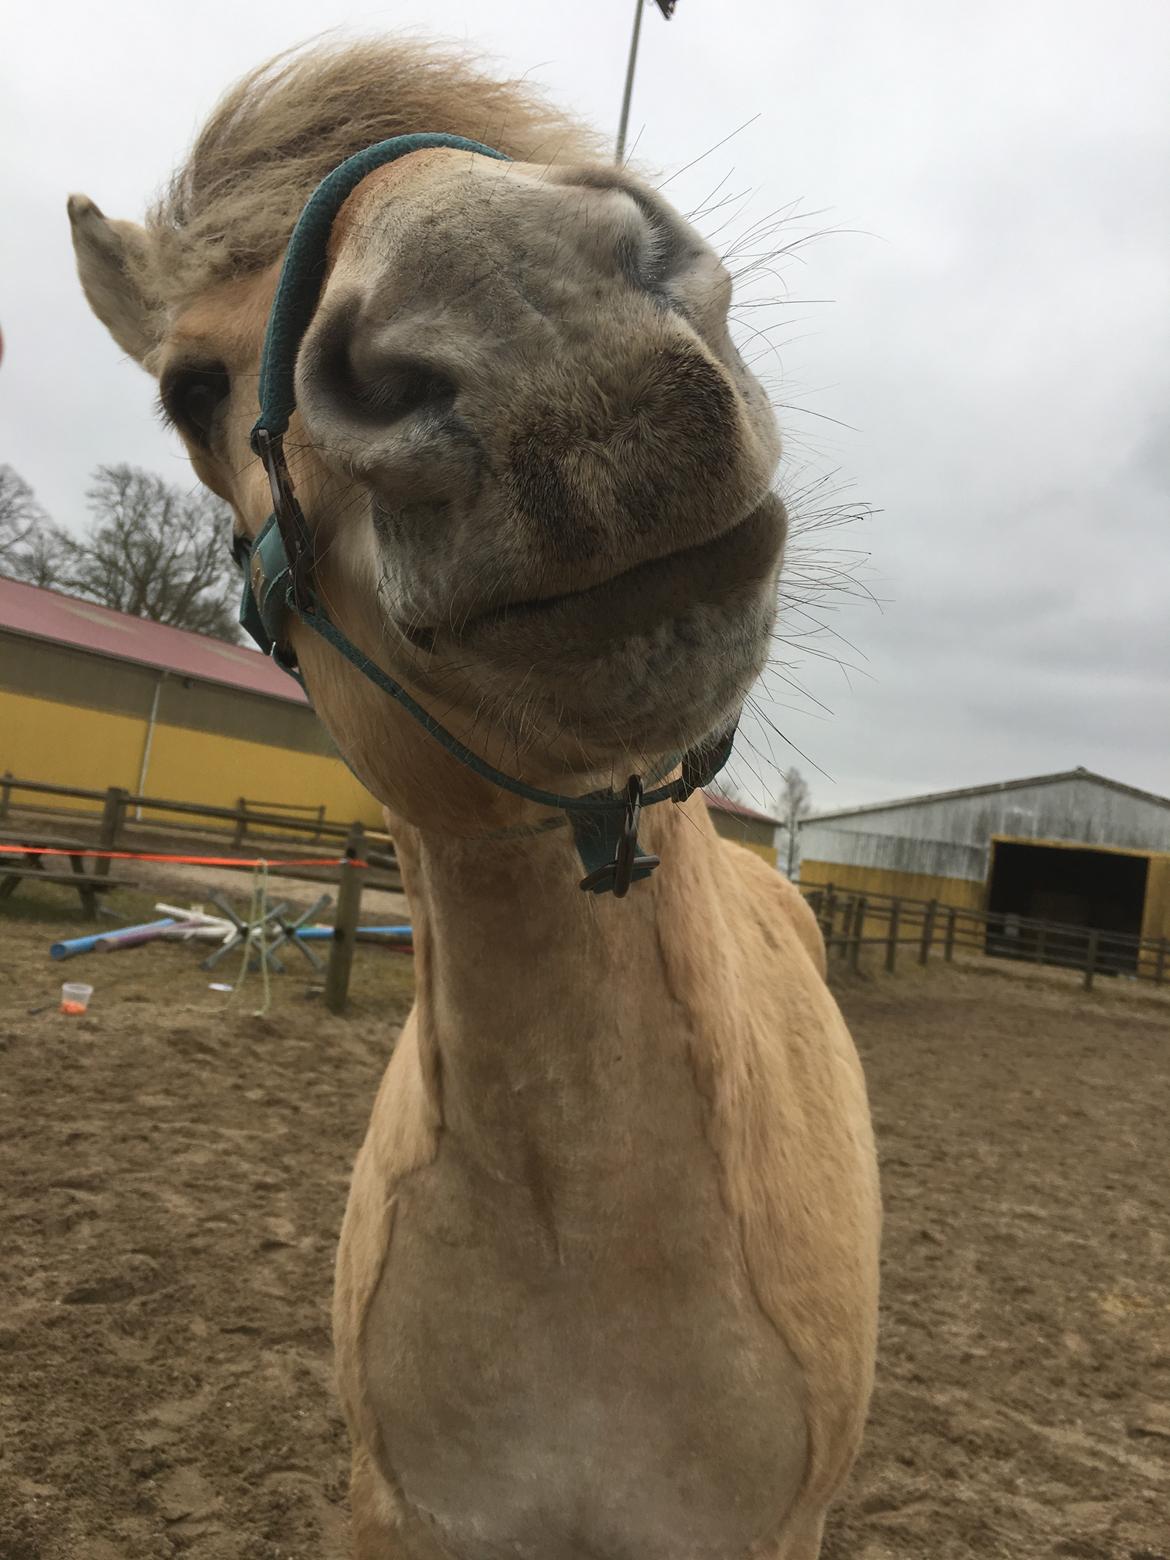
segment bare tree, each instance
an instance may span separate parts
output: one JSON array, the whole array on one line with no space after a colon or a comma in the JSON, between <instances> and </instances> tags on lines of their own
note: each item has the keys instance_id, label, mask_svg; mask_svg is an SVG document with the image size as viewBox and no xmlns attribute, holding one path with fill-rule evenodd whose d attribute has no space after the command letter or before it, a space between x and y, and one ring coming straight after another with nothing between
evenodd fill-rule
<instances>
[{"instance_id":1,"label":"bare tree","mask_svg":"<svg viewBox=\"0 0 1170 1560\"><path fill-rule=\"evenodd\" d=\"M39 530L48 524L48 518L29 485L9 464L0 465L0 571L24 577L17 569L27 549Z\"/></svg>"},{"instance_id":2,"label":"bare tree","mask_svg":"<svg viewBox=\"0 0 1170 1560\"><path fill-rule=\"evenodd\" d=\"M0 572L27 583L38 586L51 586L58 583L62 567L74 544L72 536L52 523L27 482L8 464L0 468Z\"/></svg>"},{"instance_id":3,"label":"bare tree","mask_svg":"<svg viewBox=\"0 0 1170 1560\"><path fill-rule=\"evenodd\" d=\"M800 826L802 819L810 812L811 798L808 786L800 772L794 767L790 767L784 777L784 786L777 799L776 810L782 821L782 830L786 836L784 853L786 874L790 880L794 880L800 865Z\"/></svg>"},{"instance_id":4,"label":"bare tree","mask_svg":"<svg viewBox=\"0 0 1170 1560\"><path fill-rule=\"evenodd\" d=\"M54 582L70 592L125 613L234 641L238 639L235 602L238 595L238 577L230 556L230 524L228 507L209 493L170 486L159 476L128 465L99 466L87 495L92 519L88 532L80 538L69 538Z\"/></svg>"},{"instance_id":5,"label":"bare tree","mask_svg":"<svg viewBox=\"0 0 1170 1560\"><path fill-rule=\"evenodd\" d=\"M14 577L26 583L43 588L53 588L60 585L62 570L75 545L74 538L58 526L47 523L31 535L18 552L6 571Z\"/></svg>"},{"instance_id":6,"label":"bare tree","mask_svg":"<svg viewBox=\"0 0 1170 1560\"><path fill-rule=\"evenodd\" d=\"M91 517L88 530L79 538L51 521L28 484L11 466L0 465L0 571L32 585L57 588L122 612L233 641L239 638L236 611L238 577L230 557L230 524L228 507L210 494L173 487L152 473L126 465L99 466L87 495Z\"/></svg>"}]
</instances>

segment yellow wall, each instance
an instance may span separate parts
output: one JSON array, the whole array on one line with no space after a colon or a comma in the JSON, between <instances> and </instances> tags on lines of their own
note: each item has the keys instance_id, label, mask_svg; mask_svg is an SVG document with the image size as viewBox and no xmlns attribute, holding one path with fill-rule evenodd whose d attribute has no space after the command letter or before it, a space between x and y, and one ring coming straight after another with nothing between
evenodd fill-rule
<instances>
[{"instance_id":1,"label":"yellow wall","mask_svg":"<svg viewBox=\"0 0 1170 1560\"><path fill-rule=\"evenodd\" d=\"M1150 856L1142 931L1142 937L1170 939L1170 853ZM1142 950L1143 973L1154 974L1158 957L1156 950ZM1163 978L1170 979L1170 951L1163 959Z\"/></svg>"},{"instance_id":2,"label":"yellow wall","mask_svg":"<svg viewBox=\"0 0 1170 1560\"><path fill-rule=\"evenodd\" d=\"M856 866L803 859L800 865L800 885L802 889L831 883L836 887L850 892L899 897L928 901L932 899L961 908L979 910L984 905L984 883L976 881L908 873L890 869Z\"/></svg>"},{"instance_id":3,"label":"yellow wall","mask_svg":"<svg viewBox=\"0 0 1170 1560\"><path fill-rule=\"evenodd\" d=\"M358 820L381 828L381 810L340 759L158 723L155 730L142 794L233 808L241 796L256 802L275 802L311 808L324 804L327 818L340 822ZM0 767L24 779L99 790L115 785L137 792L147 725L144 719L0 691ZM49 805L91 809L97 804L52 797ZM14 792L16 805L36 805L34 794Z\"/></svg>"},{"instance_id":4,"label":"yellow wall","mask_svg":"<svg viewBox=\"0 0 1170 1560\"><path fill-rule=\"evenodd\" d=\"M241 796L259 805L268 802L312 808L324 805L326 817L336 821L357 820L382 827L381 808L339 758L304 753L178 727L159 725L155 730L143 794L233 807Z\"/></svg>"},{"instance_id":5,"label":"yellow wall","mask_svg":"<svg viewBox=\"0 0 1170 1560\"><path fill-rule=\"evenodd\" d=\"M775 845L776 825L761 819L731 813L722 808L710 807L709 814L717 834L751 850L775 868L778 860L778 853Z\"/></svg>"},{"instance_id":6,"label":"yellow wall","mask_svg":"<svg viewBox=\"0 0 1170 1560\"><path fill-rule=\"evenodd\" d=\"M132 791L136 790L146 722L138 718L0 691L0 770L7 770L20 778L96 790L118 785ZM49 805L90 809L96 804L52 797ZM13 799L17 805L36 805L34 795L16 792Z\"/></svg>"}]
</instances>

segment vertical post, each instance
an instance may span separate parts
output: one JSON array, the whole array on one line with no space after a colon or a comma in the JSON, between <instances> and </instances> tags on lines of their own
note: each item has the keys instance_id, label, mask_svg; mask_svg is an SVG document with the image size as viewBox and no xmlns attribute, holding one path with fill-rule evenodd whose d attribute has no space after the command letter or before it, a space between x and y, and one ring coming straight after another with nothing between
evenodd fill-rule
<instances>
[{"instance_id":1,"label":"vertical post","mask_svg":"<svg viewBox=\"0 0 1170 1560\"><path fill-rule=\"evenodd\" d=\"M635 0L635 15L628 60L615 152L615 163L620 166L624 161L626 139L639 44L644 0Z\"/></svg>"},{"instance_id":2,"label":"vertical post","mask_svg":"<svg viewBox=\"0 0 1170 1560\"><path fill-rule=\"evenodd\" d=\"M1099 945L1099 931L1095 928L1090 930L1087 943L1084 978L1084 990L1091 990L1093 983L1093 979L1097 964Z\"/></svg>"},{"instance_id":3,"label":"vertical post","mask_svg":"<svg viewBox=\"0 0 1170 1560\"><path fill-rule=\"evenodd\" d=\"M938 907L937 901L932 899L928 904L925 911L919 953L919 963L925 967L928 962L933 936L934 923Z\"/></svg>"},{"instance_id":4,"label":"vertical post","mask_svg":"<svg viewBox=\"0 0 1170 1560\"><path fill-rule=\"evenodd\" d=\"M1163 937L1159 939L1155 960L1154 980L1157 985L1163 983L1167 952L1170 943L1167 938Z\"/></svg>"},{"instance_id":5,"label":"vertical post","mask_svg":"<svg viewBox=\"0 0 1170 1560\"><path fill-rule=\"evenodd\" d=\"M867 906L866 896L862 895L857 901L852 928L851 965L854 971L859 970L859 964Z\"/></svg>"},{"instance_id":6,"label":"vertical post","mask_svg":"<svg viewBox=\"0 0 1170 1560\"><path fill-rule=\"evenodd\" d=\"M6 820L9 816L12 785L13 777L11 771L6 770L0 780L0 821Z\"/></svg>"},{"instance_id":7,"label":"vertical post","mask_svg":"<svg viewBox=\"0 0 1170 1560\"><path fill-rule=\"evenodd\" d=\"M159 673L153 693L136 787L136 794L140 797L144 795L157 719L162 686L169 673L164 670ZM140 802L135 806L135 818L139 823L142 819L142 806Z\"/></svg>"},{"instance_id":8,"label":"vertical post","mask_svg":"<svg viewBox=\"0 0 1170 1560\"><path fill-rule=\"evenodd\" d=\"M893 973L896 965L897 944L900 916L900 900L894 899L891 904L889 915L889 925L885 961L885 968L888 973Z\"/></svg>"},{"instance_id":9,"label":"vertical post","mask_svg":"<svg viewBox=\"0 0 1170 1560\"><path fill-rule=\"evenodd\" d=\"M239 847L243 842L246 830L247 821L246 802L245 798L239 797L237 803L237 818L233 842L233 847Z\"/></svg>"},{"instance_id":10,"label":"vertical post","mask_svg":"<svg viewBox=\"0 0 1170 1560\"><path fill-rule=\"evenodd\" d=\"M947 962L952 962L956 935L957 909L949 906L947 914L947 922L944 947L944 957Z\"/></svg>"},{"instance_id":11,"label":"vertical post","mask_svg":"<svg viewBox=\"0 0 1170 1560\"><path fill-rule=\"evenodd\" d=\"M345 850L345 859L339 870L339 884L333 937L326 976L325 993L326 1005L332 1013L339 1014L345 1010L360 911L364 867L356 864L361 858L365 826L355 822L351 827Z\"/></svg>"},{"instance_id":12,"label":"vertical post","mask_svg":"<svg viewBox=\"0 0 1170 1560\"><path fill-rule=\"evenodd\" d=\"M118 844L129 794L123 787L109 787L107 791L99 831L99 847L105 850L115 850ZM104 877L109 875L111 864L109 858L97 858L94 868L95 876Z\"/></svg>"},{"instance_id":13,"label":"vertical post","mask_svg":"<svg viewBox=\"0 0 1170 1560\"><path fill-rule=\"evenodd\" d=\"M832 939L836 916L836 894L834 886L831 882L826 885L821 910L821 927L827 949Z\"/></svg>"},{"instance_id":14,"label":"vertical post","mask_svg":"<svg viewBox=\"0 0 1170 1560\"><path fill-rule=\"evenodd\" d=\"M856 894L850 894L850 898L846 900L846 912L841 918L841 959L849 959L849 951L853 944L853 917L856 913Z\"/></svg>"}]
</instances>

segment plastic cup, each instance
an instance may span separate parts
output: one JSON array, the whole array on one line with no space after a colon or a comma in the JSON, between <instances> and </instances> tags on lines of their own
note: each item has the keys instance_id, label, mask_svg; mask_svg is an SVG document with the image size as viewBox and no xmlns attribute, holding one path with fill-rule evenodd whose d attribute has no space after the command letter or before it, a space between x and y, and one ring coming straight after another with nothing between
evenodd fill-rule
<instances>
[{"instance_id":1,"label":"plastic cup","mask_svg":"<svg viewBox=\"0 0 1170 1560\"><path fill-rule=\"evenodd\" d=\"M62 984L60 1011L68 1015L80 1015L86 1012L94 989L92 985L75 982L67 982Z\"/></svg>"}]
</instances>

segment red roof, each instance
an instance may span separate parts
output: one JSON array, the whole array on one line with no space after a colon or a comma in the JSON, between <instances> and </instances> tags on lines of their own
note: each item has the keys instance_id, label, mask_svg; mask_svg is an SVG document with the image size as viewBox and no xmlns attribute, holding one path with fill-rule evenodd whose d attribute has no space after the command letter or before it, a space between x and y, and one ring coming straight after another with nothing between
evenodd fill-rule
<instances>
[{"instance_id":1,"label":"red roof","mask_svg":"<svg viewBox=\"0 0 1170 1560\"><path fill-rule=\"evenodd\" d=\"M209 636L131 616L56 591L32 586L0 575L0 629L67 645L99 655L159 668L187 677L242 688L252 692L300 703L308 702L298 683L257 650L229 644Z\"/></svg>"},{"instance_id":2,"label":"red roof","mask_svg":"<svg viewBox=\"0 0 1170 1560\"><path fill-rule=\"evenodd\" d=\"M709 808L770 825L774 827L781 827L783 821L751 808L722 794L706 790L704 796Z\"/></svg>"}]
</instances>

